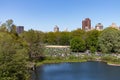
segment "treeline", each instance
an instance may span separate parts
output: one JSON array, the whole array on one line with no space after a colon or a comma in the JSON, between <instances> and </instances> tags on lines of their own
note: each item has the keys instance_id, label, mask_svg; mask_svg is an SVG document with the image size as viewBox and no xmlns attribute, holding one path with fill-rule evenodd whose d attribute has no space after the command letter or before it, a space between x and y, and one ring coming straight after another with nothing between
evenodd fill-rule
<instances>
[{"instance_id":1,"label":"treeline","mask_svg":"<svg viewBox=\"0 0 120 80\"><path fill-rule=\"evenodd\" d=\"M70 44L72 51L77 51L75 52L90 50L92 54L93 53L97 52L106 53L110 53L108 54L113 53L120 53L120 30L110 27L107 28L102 31L93 30L88 32L86 32L82 35L77 37L76 36L73 38L72 39L70 42Z\"/></svg>"},{"instance_id":2,"label":"treeline","mask_svg":"<svg viewBox=\"0 0 120 80\"><path fill-rule=\"evenodd\" d=\"M91 53L99 52L106 53L120 53L120 30L110 27L107 28L102 31L94 30L93 30L86 32L80 29L74 30L70 32L64 32L66 31L60 32L50 32L44 33L40 36L43 36L42 41L44 44L51 45L70 45L72 51L75 52L83 52L87 50L90 50Z\"/></svg>"}]
</instances>

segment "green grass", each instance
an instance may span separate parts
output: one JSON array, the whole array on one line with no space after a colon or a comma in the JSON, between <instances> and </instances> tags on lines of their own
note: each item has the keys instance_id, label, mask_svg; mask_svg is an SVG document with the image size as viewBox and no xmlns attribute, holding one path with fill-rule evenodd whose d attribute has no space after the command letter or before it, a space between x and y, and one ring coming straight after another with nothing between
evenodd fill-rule
<instances>
[{"instance_id":1,"label":"green grass","mask_svg":"<svg viewBox=\"0 0 120 80\"><path fill-rule=\"evenodd\" d=\"M39 62L36 63L37 67L38 66L45 64L57 63L70 62L86 62L88 60L82 59L84 60L80 59L74 59L62 60L58 59L60 60L56 59L52 60L53 59L49 60L46 60Z\"/></svg>"}]
</instances>

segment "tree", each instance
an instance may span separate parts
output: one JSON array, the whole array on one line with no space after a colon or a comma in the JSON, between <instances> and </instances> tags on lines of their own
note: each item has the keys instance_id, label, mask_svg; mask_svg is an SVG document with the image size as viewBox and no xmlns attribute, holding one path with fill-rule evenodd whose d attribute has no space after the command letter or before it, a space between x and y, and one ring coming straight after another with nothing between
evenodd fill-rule
<instances>
[{"instance_id":1,"label":"tree","mask_svg":"<svg viewBox=\"0 0 120 80\"><path fill-rule=\"evenodd\" d=\"M55 33L56 37L56 41L58 45L70 45L70 38L71 40L70 33L68 32L57 32Z\"/></svg>"},{"instance_id":2,"label":"tree","mask_svg":"<svg viewBox=\"0 0 120 80\"><path fill-rule=\"evenodd\" d=\"M9 32L11 32L13 24L13 21L14 20L10 19L6 21L6 26Z\"/></svg>"},{"instance_id":3,"label":"tree","mask_svg":"<svg viewBox=\"0 0 120 80\"><path fill-rule=\"evenodd\" d=\"M29 74L27 70L26 62L27 58L27 52L23 44L19 42L15 39L9 34L4 32L5 33L1 32L0 33L0 80L28 80Z\"/></svg>"},{"instance_id":4,"label":"tree","mask_svg":"<svg viewBox=\"0 0 120 80\"><path fill-rule=\"evenodd\" d=\"M61 44L60 40L61 42L61 32L54 32L55 36L55 39L56 45L60 45Z\"/></svg>"},{"instance_id":5,"label":"tree","mask_svg":"<svg viewBox=\"0 0 120 80\"><path fill-rule=\"evenodd\" d=\"M14 25L11 26L12 28L10 32L16 35L17 35L16 29L16 25L12 24Z\"/></svg>"},{"instance_id":6,"label":"tree","mask_svg":"<svg viewBox=\"0 0 120 80\"><path fill-rule=\"evenodd\" d=\"M47 33L46 34L46 43L50 45L54 45L57 44L56 39L55 33L53 32L49 32Z\"/></svg>"},{"instance_id":7,"label":"tree","mask_svg":"<svg viewBox=\"0 0 120 80\"><path fill-rule=\"evenodd\" d=\"M6 32L7 31L6 24L4 22L0 27L0 32Z\"/></svg>"},{"instance_id":8,"label":"tree","mask_svg":"<svg viewBox=\"0 0 120 80\"><path fill-rule=\"evenodd\" d=\"M70 42L70 46L72 51L75 52L82 52L86 50L85 42L82 38L78 37L73 38Z\"/></svg>"},{"instance_id":9,"label":"tree","mask_svg":"<svg viewBox=\"0 0 120 80\"><path fill-rule=\"evenodd\" d=\"M98 38L100 34L100 32L96 30L92 30L92 31L87 32L86 41L86 45L87 49L88 49L94 53L94 51L97 51L98 49Z\"/></svg>"},{"instance_id":10,"label":"tree","mask_svg":"<svg viewBox=\"0 0 120 80\"><path fill-rule=\"evenodd\" d=\"M80 38L85 39L85 31L81 29L79 29L71 31L71 35L73 38L76 37L82 37Z\"/></svg>"},{"instance_id":11,"label":"tree","mask_svg":"<svg viewBox=\"0 0 120 80\"><path fill-rule=\"evenodd\" d=\"M31 29L32 30L30 30L27 32L22 33L20 36L27 42L28 46L29 53L29 57L31 60L36 59L42 59L44 50L44 46L42 42L41 41L41 37L39 32L37 31L35 31Z\"/></svg>"},{"instance_id":12,"label":"tree","mask_svg":"<svg viewBox=\"0 0 120 80\"><path fill-rule=\"evenodd\" d=\"M99 37L99 42L98 40L100 48L103 53L109 53L113 52L116 53L120 53L120 34L119 36L120 32L120 31L116 30L118 29L112 28L108 28L104 30Z\"/></svg>"},{"instance_id":13,"label":"tree","mask_svg":"<svg viewBox=\"0 0 120 80\"><path fill-rule=\"evenodd\" d=\"M16 25L13 24L13 20L11 19L8 20L0 26L0 31L5 32L7 31L13 33L13 34L17 34L16 29Z\"/></svg>"}]
</instances>

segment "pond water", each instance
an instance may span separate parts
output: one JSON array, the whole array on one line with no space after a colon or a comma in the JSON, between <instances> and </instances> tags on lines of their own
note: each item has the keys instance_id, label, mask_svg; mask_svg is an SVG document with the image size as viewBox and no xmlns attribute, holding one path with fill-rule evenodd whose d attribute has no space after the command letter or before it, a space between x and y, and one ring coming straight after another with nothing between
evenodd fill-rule
<instances>
[{"instance_id":1,"label":"pond water","mask_svg":"<svg viewBox=\"0 0 120 80\"><path fill-rule=\"evenodd\" d=\"M120 80L120 67L116 66L112 66L105 64L107 63L99 62L84 62L80 63L67 63L51 64L46 64L37 68L35 74L33 75L35 79L36 80Z\"/></svg>"}]
</instances>

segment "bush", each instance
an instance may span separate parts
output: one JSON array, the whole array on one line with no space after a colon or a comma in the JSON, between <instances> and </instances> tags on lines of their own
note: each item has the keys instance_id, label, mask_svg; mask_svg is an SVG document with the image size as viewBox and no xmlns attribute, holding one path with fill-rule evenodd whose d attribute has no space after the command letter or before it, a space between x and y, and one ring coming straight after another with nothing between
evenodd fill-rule
<instances>
[{"instance_id":1,"label":"bush","mask_svg":"<svg viewBox=\"0 0 120 80\"><path fill-rule=\"evenodd\" d=\"M93 53L97 52L96 51L96 48L93 46L90 47L90 52Z\"/></svg>"},{"instance_id":2,"label":"bush","mask_svg":"<svg viewBox=\"0 0 120 80\"><path fill-rule=\"evenodd\" d=\"M74 38L70 41L70 46L72 51L75 52L84 52L86 49L85 42L82 38L78 37Z\"/></svg>"}]
</instances>

